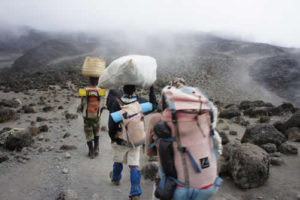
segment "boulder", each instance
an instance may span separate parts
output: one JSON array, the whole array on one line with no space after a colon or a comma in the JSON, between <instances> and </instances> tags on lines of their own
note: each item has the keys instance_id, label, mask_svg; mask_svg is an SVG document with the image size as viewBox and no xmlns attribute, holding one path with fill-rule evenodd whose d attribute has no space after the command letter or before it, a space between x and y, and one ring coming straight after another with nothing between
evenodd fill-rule
<instances>
[{"instance_id":1,"label":"boulder","mask_svg":"<svg viewBox=\"0 0 300 200\"><path fill-rule=\"evenodd\" d=\"M9 160L9 159L8 155L4 154L0 152L0 163L4 162L8 160Z\"/></svg>"},{"instance_id":2,"label":"boulder","mask_svg":"<svg viewBox=\"0 0 300 200\"><path fill-rule=\"evenodd\" d=\"M36 120L38 122L47 121L47 119L42 117L37 117Z\"/></svg>"},{"instance_id":3,"label":"boulder","mask_svg":"<svg viewBox=\"0 0 300 200\"><path fill-rule=\"evenodd\" d=\"M268 180L269 174L270 160L267 152L262 149L254 144L246 143L241 144L237 143L230 143L225 145L223 151L223 156L227 164L227 168L228 172L232 177L235 184L240 188L245 189L254 188L258 187L262 185Z\"/></svg>"},{"instance_id":4,"label":"boulder","mask_svg":"<svg viewBox=\"0 0 300 200\"><path fill-rule=\"evenodd\" d=\"M265 123L270 122L270 117L268 116L261 116L258 121L260 123Z\"/></svg>"},{"instance_id":5,"label":"boulder","mask_svg":"<svg viewBox=\"0 0 300 200\"><path fill-rule=\"evenodd\" d=\"M265 144L264 144L259 147L263 148L266 152L271 153L277 152L277 148L275 144L269 143Z\"/></svg>"},{"instance_id":6,"label":"boulder","mask_svg":"<svg viewBox=\"0 0 300 200\"><path fill-rule=\"evenodd\" d=\"M285 135L287 136L289 141L298 142L300 142L300 129L298 127L294 127L289 129L286 131L285 130Z\"/></svg>"},{"instance_id":7,"label":"boulder","mask_svg":"<svg viewBox=\"0 0 300 200\"><path fill-rule=\"evenodd\" d=\"M146 165L141 169L141 173L144 177L146 179L150 179L148 180L154 181L158 172L158 164L153 162L150 163Z\"/></svg>"},{"instance_id":8,"label":"boulder","mask_svg":"<svg viewBox=\"0 0 300 200\"><path fill-rule=\"evenodd\" d=\"M276 144L274 145L279 146L288 139L272 125L268 124L255 124L257 125L248 126L245 131L244 135L242 138L241 142L244 143L250 143L258 145L258 146L269 143Z\"/></svg>"},{"instance_id":9,"label":"boulder","mask_svg":"<svg viewBox=\"0 0 300 200\"><path fill-rule=\"evenodd\" d=\"M15 119L16 115L16 112L14 110L6 108L0 107L0 123L14 119Z\"/></svg>"},{"instance_id":10,"label":"boulder","mask_svg":"<svg viewBox=\"0 0 300 200\"><path fill-rule=\"evenodd\" d=\"M229 143L229 139L225 132L221 131L220 133L219 131L219 134L222 139L222 145L224 145L228 143Z\"/></svg>"},{"instance_id":11,"label":"boulder","mask_svg":"<svg viewBox=\"0 0 300 200\"><path fill-rule=\"evenodd\" d=\"M287 142L284 143L279 146L279 151L284 154L298 154L298 150L297 147L296 147L293 145Z\"/></svg>"},{"instance_id":12,"label":"boulder","mask_svg":"<svg viewBox=\"0 0 300 200\"><path fill-rule=\"evenodd\" d=\"M255 107L272 107L274 106L270 103L266 103L260 100L256 100L258 101L242 101L240 104L239 108L243 110L250 109L248 108Z\"/></svg>"},{"instance_id":13,"label":"boulder","mask_svg":"<svg viewBox=\"0 0 300 200\"><path fill-rule=\"evenodd\" d=\"M264 116L268 116L270 115L269 108L261 107L257 108L250 108L246 110L242 113L245 113L243 114L253 118Z\"/></svg>"},{"instance_id":14,"label":"boulder","mask_svg":"<svg viewBox=\"0 0 300 200\"><path fill-rule=\"evenodd\" d=\"M33 140L32 141L32 136L31 132L27 129L21 129L23 130L12 131L11 133L6 139L5 145L7 149L12 150L20 150L24 147L30 146L32 144Z\"/></svg>"},{"instance_id":15,"label":"boulder","mask_svg":"<svg viewBox=\"0 0 300 200\"><path fill-rule=\"evenodd\" d=\"M25 105L21 107L23 108L21 109L25 112L23 113L36 113L36 108L33 106L29 105Z\"/></svg>"},{"instance_id":16,"label":"boulder","mask_svg":"<svg viewBox=\"0 0 300 200\"><path fill-rule=\"evenodd\" d=\"M220 118L225 118L230 119L234 117L242 115L241 114L241 113L236 105L233 105L229 107L223 110L222 109L219 115Z\"/></svg>"},{"instance_id":17,"label":"boulder","mask_svg":"<svg viewBox=\"0 0 300 200\"><path fill-rule=\"evenodd\" d=\"M43 111L46 112L53 111L55 107L49 106L45 106L44 108L43 106Z\"/></svg>"},{"instance_id":18,"label":"boulder","mask_svg":"<svg viewBox=\"0 0 300 200\"><path fill-rule=\"evenodd\" d=\"M283 133L290 128L295 127L296 127L300 128L300 110L297 110L291 117L291 118L287 120L288 121L281 123L283 122L276 122L274 125L277 129Z\"/></svg>"}]
</instances>

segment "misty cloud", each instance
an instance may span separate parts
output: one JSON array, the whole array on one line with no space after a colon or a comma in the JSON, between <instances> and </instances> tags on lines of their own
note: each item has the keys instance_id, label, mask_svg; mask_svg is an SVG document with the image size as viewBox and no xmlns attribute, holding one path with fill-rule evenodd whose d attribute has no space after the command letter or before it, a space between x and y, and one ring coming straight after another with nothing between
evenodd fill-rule
<instances>
[{"instance_id":1,"label":"misty cloud","mask_svg":"<svg viewBox=\"0 0 300 200\"><path fill-rule=\"evenodd\" d=\"M112 0L106 1L92 0L0 0L0 24L4 26L14 26L24 25L47 31L78 31L95 32L111 30L142 32L150 33L161 31L197 31L208 32L246 40L269 43L291 47L300 47L300 12L300 1L294 0L213 0L208 1L192 0L134 0L130 1L122 0Z\"/></svg>"}]
</instances>

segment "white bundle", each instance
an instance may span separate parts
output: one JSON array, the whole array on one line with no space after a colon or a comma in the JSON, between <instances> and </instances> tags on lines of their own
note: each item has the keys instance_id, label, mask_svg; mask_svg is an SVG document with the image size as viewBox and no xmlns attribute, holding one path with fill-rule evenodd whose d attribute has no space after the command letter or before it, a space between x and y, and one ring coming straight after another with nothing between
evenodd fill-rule
<instances>
[{"instance_id":1,"label":"white bundle","mask_svg":"<svg viewBox=\"0 0 300 200\"><path fill-rule=\"evenodd\" d=\"M99 80L98 87L107 89L112 88L117 88L124 85L134 85L144 87L150 87L154 83L156 79L156 75L157 65L156 61L153 57L138 55L127 55L129 56L124 56L117 59L112 62L103 72Z\"/></svg>"}]
</instances>

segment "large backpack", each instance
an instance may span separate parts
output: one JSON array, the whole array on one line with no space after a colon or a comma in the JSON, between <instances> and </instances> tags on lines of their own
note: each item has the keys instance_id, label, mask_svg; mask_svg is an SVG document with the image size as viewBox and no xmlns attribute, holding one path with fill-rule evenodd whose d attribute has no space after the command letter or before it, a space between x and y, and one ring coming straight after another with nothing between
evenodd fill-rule
<instances>
[{"instance_id":1,"label":"large backpack","mask_svg":"<svg viewBox=\"0 0 300 200\"><path fill-rule=\"evenodd\" d=\"M85 118L94 119L99 118L101 110L101 99L99 93L99 88L86 88L86 96L84 102L83 115Z\"/></svg>"},{"instance_id":2,"label":"large backpack","mask_svg":"<svg viewBox=\"0 0 300 200\"><path fill-rule=\"evenodd\" d=\"M144 116L142 112L141 105L136 101L133 102L128 104L124 104L118 99L121 109L122 123L121 121L122 131L119 135L119 139L120 138L125 141L126 146L135 147L141 145L145 143L145 129L144 125L143 116Z\"/></svg>"},{"instance_id":3,"label":"large backpack","mask_svg":"<svg viewBox=\"0 0 300 200\"><path fill-rule=\"evenodd\" d=\"M217 152L214 147L213 137L214 131L212 127L212 122L213 116L212 105L204 93L199 88L185 87L178 89L174 87L166 86L162 92L162 97L166 107L162 114L162 120L167 123L170 128L173 141L174 159L175 166L177 173L176 183L180 186L204 189L213 185L217 178Z\"/></svg>"}]
</instances>

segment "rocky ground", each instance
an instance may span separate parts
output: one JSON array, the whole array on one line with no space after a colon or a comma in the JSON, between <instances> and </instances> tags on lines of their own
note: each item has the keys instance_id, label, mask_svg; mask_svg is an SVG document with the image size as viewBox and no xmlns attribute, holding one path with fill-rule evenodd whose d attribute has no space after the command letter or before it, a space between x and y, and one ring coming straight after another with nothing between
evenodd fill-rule
<instances>
[{"instance_id":1,"label":"rocky ground","mask_svg":"<svg viewBox=\"0 0 300 200\"><path fill-rule=\"evenodd\" d=\"M57 86L51 86L43 90L29 90L25 92L0 92L0 199L20 200L57 199L108 199L128 199L129 183L129 170L125 167L122 181L120 186L113 186L108 177L112 164L110 141L107 132L107 122L108 112L104 111L101 121L100 156L94 159L87 158L87 149L83 132L83 122L80 114L76 113L76 108L79 102L77 95L77 88L71 83L64 88ZM290 104L274 105L260 101L252 102L245 101L239 104L226 105L216 101L221 110L218 125L218 130L223 139L224 147L224 154L220 159L220 165L219 170L224 182L218 193L213 199L218 200L225 200L264 199L269 200L292 199L300 199L300 161L298 151L300 144L300 133L299 110ZM143 192L142 199L154 199L153 194L154 185L151 180L143 178L142 183ZM29 128L23 131L16 131L10 135L6 135L11 128ZM144 154L141 160L142 167L151 163Z\"/></svg>"}]
</instances>

